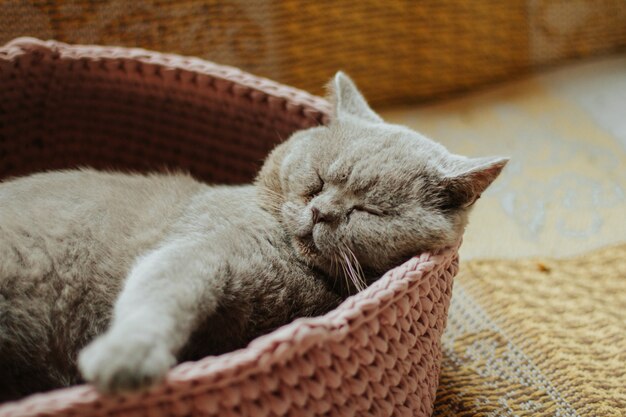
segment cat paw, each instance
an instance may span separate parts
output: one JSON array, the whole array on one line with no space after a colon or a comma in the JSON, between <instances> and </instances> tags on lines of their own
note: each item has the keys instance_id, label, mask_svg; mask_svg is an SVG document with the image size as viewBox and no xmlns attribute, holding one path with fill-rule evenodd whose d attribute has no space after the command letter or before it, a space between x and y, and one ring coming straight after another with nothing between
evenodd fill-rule
<instances>
[{"instance_id":1,"label":"cat paw","mask_svg":"<svg viewBox=\"0 0 626 417\"><path fill-rule=\"evenodd\" d=\"M95 340L81 351L78 358L78 365L81 373L85 380L94 384L99 391L106 393L117 393L144 389L162 380L169 369L175 362L174 356L162 344L145 340L140 341L132 337L125 337L111 334L107 334Z\"/></svg>"}]
</instances>

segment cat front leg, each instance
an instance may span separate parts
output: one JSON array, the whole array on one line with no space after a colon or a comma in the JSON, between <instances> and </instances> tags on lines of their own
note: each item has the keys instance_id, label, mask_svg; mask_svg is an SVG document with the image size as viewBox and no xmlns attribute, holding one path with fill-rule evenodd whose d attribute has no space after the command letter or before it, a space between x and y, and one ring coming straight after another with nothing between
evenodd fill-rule
<instances>
[{"instance_id":1,"label":"cat front leg","mask_svg":"<svg viewBox=\"0 0 626 417\"><path fill-rule=\"evenodd\" d=\"M205 317L215 311L221 288L215 277L219 268L217 260L206 247L200 244L174 242L154 251L139 259L130 273L115 306L111 325L107 332L97 338L80 352L78 360L80 370L84 378L103 392L113 393L144 388L162 379L170 367L175 364L176 355L186 342L201 317Z\"/></svg>"}]
</instances>

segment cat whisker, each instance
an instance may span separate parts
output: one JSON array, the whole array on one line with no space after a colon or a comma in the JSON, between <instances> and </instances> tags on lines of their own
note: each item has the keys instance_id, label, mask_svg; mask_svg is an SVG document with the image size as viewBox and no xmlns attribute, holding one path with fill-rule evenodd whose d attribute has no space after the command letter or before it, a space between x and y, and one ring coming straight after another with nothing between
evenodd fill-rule
<instances>
[{"instance_id":1,"label":"cat whisker","mask_svg":"<svg viewBox=\"0 0 626 417\"><path fill-rule=\"evenodd\" d=\"M265 187L262 187L258 190L266 194L266 196L278 198L282 200L283 198L283 196L279 193L269 188Z\"/></svg>"},{"instance_id":2,"label":"cat whisker","mask_svg":"<svg viewBox=\"0 0 626 417\"><path fill-rule=\"evenodd\" d=\"M356 288L358 292L360 289L360 282L358 278L357 277L357 273L348 256L344 251L344 258L350 280L355 288Z\"/></svg>"},{"instance_id":3,"label":"cat whisker","mask_svg":"<svg viewBox=\"0 0 626 417\"><path fill-rule=\"evenodd\" d=\"M358 292L366 288L366 283L365 283L363 270L354 253L347 244L343 243L342 245L345 250L344 252L348 255L346 260L350 267L352 272L354 285Z\"/></svg>"},{"instance_id":4,"label":"cat whisker","mask_svg":"<svg viewBox=\"0 0 626 417\"><path fill-rule=\"evenodd\" d=\"M269 203L271 204L266 204L266 207L270 208L276 211L281 211L282 207L283 206L273 204Z\"/></svg>"},{"instance_id":5,"label":"cat whisker","mask_svg":"<svg viewBox=\"0 0 626 417\"><path fill-rule=\"evenodd\" d=\"M343 282L345 286L347 292L350 293L350 287L348 275L349 275L347 267L344 261L345 259L345 255L340 249L339 254L339 265L340 265L343 272Z\"/></svg>"},{"instance_id":6,"label":"cat whisker","mask_svg":"<svg viewBox=\"0 0 626 417\"><path fill-rule=\"evenodd\" d=\"M350 292L350 285L349 283L350 281L348 269L346 263L346 256L340 246L338 249L338 257L343 273L343 281L346 289L349 294Z\"/></svg>"},{"instance_id":7,"label":"cat whisker","mask_svg":"<svg viewBox=\"0 0 626 417\"><path fill-rule=\"evenodd\" d=\"M265 201L263 205L268 208L272 209L276 211L281 211L283 206L282 205L281 203L268 200L269 201Z\"/></svg>"},{"instance_id":8,"label":"cat whisker","mask_svg":"<svg viewBox=\"0 0 626 417\"><path fill-rule=\"evenodd\" d=\"M263 197L266 197L264 201L264 202L272 204L280 205L283 203L282 201L277 199L278 198L270 195L266 195Z\"/></svg>"},{"instance_id":9,"label":"cat whisker","mask_svg":"<svg viewBox=\"0 0 626 417\"><path fill-rule=\"evenodd\" d=\"M358 287L356 288L360 291L361 291L367 287L365 279L365 275L361 265L356 256L349 246L345 245L346 250L347 249L348 253L351 257L356 268L357 276L360 288Z\"/></svg>"},{"instance_id":10,"label":"cat whisker","mask_svg":"<svg viewBox=\"0 0 626 417\"><path fill-rule=\"evenodd\" d=\"M337 277L339 273L339 261L337 257L333 254L332 256L331 254L331 271L333 278L333 285L336 286L337 282Z\"/></svg>"},{"instance_id":11,"label":"cat whisker","mask_svg":"<svg viewBox=\"0 0 626 417\"><path fill-rule=\"evenodd\" d=\"M284 202L284 197L280 194L275 191L270 189L266 187L260 187L259 190L260 196L264 198L264 204L268 207L277 211L280 211Z\"/></svg>"}]
</instances>

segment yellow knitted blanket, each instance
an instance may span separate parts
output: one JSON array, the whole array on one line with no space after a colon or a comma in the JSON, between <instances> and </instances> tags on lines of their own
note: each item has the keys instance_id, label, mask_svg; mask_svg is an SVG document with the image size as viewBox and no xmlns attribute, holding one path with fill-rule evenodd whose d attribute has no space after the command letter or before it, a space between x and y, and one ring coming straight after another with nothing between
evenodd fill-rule
<instances>
[{"instance_id":1,"label":"yellow knitted blanket","mask_svg":"<svg viewBox=\"0 0 626 417\"><path fill-rule=\"evenodd\" d=\"M464 264L456 281L447 329L444 338L444 359L434 416L552 416L567 417L571 416L608 417L626 415L626 244L600 250L576 258L561 260L536 259L526 260L471 261Z\"/></svg>"}]
</instances>

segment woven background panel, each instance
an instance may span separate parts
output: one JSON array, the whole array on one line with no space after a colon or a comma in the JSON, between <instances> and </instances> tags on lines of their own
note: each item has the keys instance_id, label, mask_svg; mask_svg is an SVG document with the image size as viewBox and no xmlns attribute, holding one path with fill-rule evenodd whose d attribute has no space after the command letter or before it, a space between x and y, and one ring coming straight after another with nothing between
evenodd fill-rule
<instances>
[{"instance_id":1,"label":"woven background panel","mask_svg":"<svg viewBox=\"0 0 626 417\"><path fill-rule=\"evenodd\" d=\"M626 415L626 289L626 244L598 250L572 259L479 260L464 263L456 280L448 324L443 340L444 356L434 415L440 417L530 416L539 417L618 417Z\"/></svg>"},{"instance_id":2,"label":"woven background panel","mask_svg":"<svg viewBox=\"0 0 626 417\"><path fill-rule=\"evenodd\" d=\"M27 38L16 40L0 50L0 178L44 170L86 165L126 170L183 169L206 181L249 182L268 150L294 130L327 122L328 103L304 92L205 61L135 49L76 46ZM421 254L385 274L376 282L324 316L298 320L252 342L246 349L177 366L170 372L164 384L144 394L113 397L102 396L88 385L36 395L15 403L0 405L0 417L51 416L355 416L431 416L441 363L441 341L451 295L453 278L458 270L458 247Z\"/></svg>"},{"instance_id":3,"label":"woven background panel","mask_svg":"<svg viewBox=\"0 0 626 417\"><path fill-rule=\"evenodd\" d=\"M181 0L174 2L162 0L42 1L6 0L0 3L0 44L19 36L32 36L74 43L119 45L145 48L201 57L240 68L318 94L323 92L322 87L339 68L348 72L373 104L385 104L437 97L506 79L566 60L623 50L626 46L626 3L622 0L579 0L575 1L523 0L469 2L461 0L388 1L358 0L339 1L274 0L261 2L240 0Z\"/></svg>"}]
</instances>

